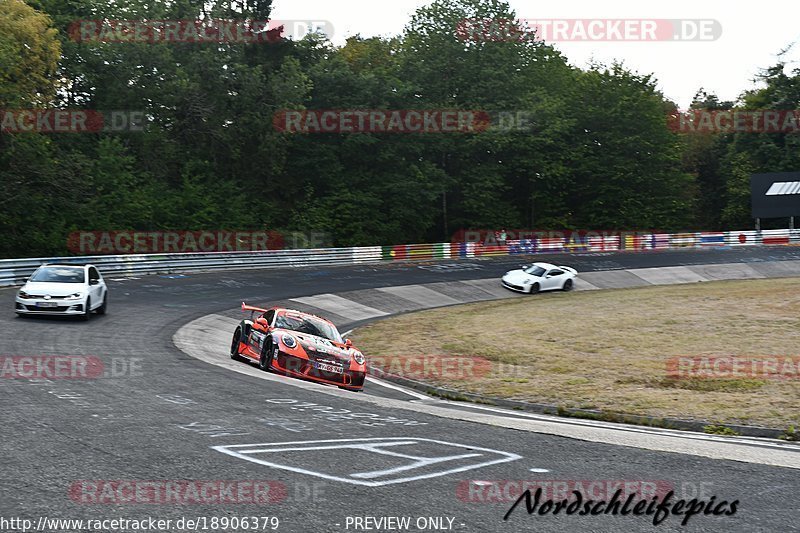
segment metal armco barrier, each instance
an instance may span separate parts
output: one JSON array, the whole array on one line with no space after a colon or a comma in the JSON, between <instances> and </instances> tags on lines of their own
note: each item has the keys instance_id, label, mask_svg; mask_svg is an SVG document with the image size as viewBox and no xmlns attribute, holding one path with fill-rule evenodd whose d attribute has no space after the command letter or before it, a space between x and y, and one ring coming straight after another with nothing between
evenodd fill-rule
<instances>
[{"instance_id":1,"label":"metal armco barrier","mask_svg":"<svg viewBox=\"0 0 800 533\"><path fill-rule=\"evenodd\" d=\"M592 251L648 251L681 248L691 248L775 245L800 245L800 230L783 230L711 232L694 232L674 234L632 234L589 236L583 241L553 238L509 241L503 244L488 245L478 242L419 244L339 248L272 250L256 252L218 252L130 255L114 255L11 259L0 260L0 286L18 285L24 282L39 265L46 263L95 264L104 275L128 276L216 270L348 265L400 260L452 259L542 253L574 253Z\"/></svg>"}]
</instances>

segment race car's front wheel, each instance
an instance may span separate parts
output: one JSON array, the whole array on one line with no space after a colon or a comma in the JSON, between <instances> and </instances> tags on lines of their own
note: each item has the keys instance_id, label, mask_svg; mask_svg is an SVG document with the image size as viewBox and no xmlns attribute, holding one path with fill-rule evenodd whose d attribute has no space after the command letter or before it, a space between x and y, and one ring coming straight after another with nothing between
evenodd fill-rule
<instances>
[{"instance_id":1,"label":"race car's front wheel","mask_svg":"<svg viewBox=\"0 0 800 533\"><path fill-rule=\"evenodd\" d=\"M96 311L97 315L102 315L106 314L108 301L107 292L107 290L104 295L102 304Z\"/></svg>"},{"instance_id":2,"label":"race car's front wheel","mask_svg":"<svg viewBox=\"0 0 800 533\"><path fill-rule=\"evenodd\" d=\"M259 361L259 368L263 371L269 371L272 363L273 357L277 355L279 349L277 345L273 345L272 342L266 341L264 345Z\"/></svg>"},{"instance_id":3,"label":"race car's front wheel","mask_svg":"<svg viewBox=\"0 0 800 533\"><path fill-rule=\"evenodd\" d=\"M534 283L531 287L529 291L529 294L535 294L539 292L540 288L540 287L539 283Z\"/></svg>"},{"instance_id":4,"label":"race car's front wheel","mask_svg":"<svg viewBox=\"0 0 800 533\"><path fill-rule=\"evenodd\" d=\"M236 360L240 360L239 347L241 340L242 334L242 330L238 326L234 333L231 346L230 355L231 359Z\"/></svg>"},{"instance_id":5,"label":"race car's front wheel","mask_svg":"<svg viewBox=\"0 0 800 533\"><path fill-rule=\"evenodd\" d=\"M91 299L87 297L87 298L83 315L81 315L81 319L84 321L88 321L90 319L91 313Z\"/></svg>"}]
</instances>

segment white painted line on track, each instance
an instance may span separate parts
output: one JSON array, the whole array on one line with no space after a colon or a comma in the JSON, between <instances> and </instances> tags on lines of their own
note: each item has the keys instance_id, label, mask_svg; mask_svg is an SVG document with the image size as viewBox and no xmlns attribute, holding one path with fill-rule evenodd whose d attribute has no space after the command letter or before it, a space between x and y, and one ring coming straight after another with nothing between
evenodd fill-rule
<instances>
[{"instance_id":1,"label":"white painted line on track","mask_svg":"<svg viewBox=\"0 0 800 533\"><path fill-rule=\"evenodd\" d=\"M416 437L367 438L322 440L213 446L211 448L227 455L266 466L344 483L374 487L417 481L514 461L523 458L518 454L464 444ZM354 464L362 468L369 467L369 462L374 461L379 470L357 472L335 471L343 463L329 460L337 451L352 456L356 452L361 452ZM328 471L310 470L314 465L314 457L302 460L307 467L301 468L289 463L305 452L320 451L325 458L324 465ZM402 464L385 469L385 456L406 460ZM444 455L430 456L430 447L443 451ZM405 454L385 449L403 447ZM471 452L453 454L452 449ZM273 455L269 460L261 458L266 455ZM415 453L414 445L423 449ZM411 474L404 477L397 477L397 474ZM264 454L256 459L255 454Z\"/></svg>"},{"instance_id":2,"label":"white painted line on track","mask_svg":"<svg viewBox=\"0 0 800 533\"><path fill-rule=\"evenodd\" d=\"M368 375L367 380L368 383L373 383L408 395L419 399L431 401L441 401L423 393L420 393L410 389L389 383L380 379L369 376Z\"/></svg>"}]
</instances>

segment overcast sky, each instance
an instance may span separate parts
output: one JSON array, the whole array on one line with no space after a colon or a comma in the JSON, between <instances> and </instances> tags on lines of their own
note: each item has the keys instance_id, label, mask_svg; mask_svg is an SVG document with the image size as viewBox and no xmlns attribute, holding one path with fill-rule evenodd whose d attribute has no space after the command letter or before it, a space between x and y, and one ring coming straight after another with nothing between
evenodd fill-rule
<instances>
[{"instance_id":1,"label":"overcast sky","mask_svg":"<svg viewBox=\"0 0 800 533\"><path fill-rule=\"evenodd\" d=\"M654 73L660 88L666 96L686 108L699 87L715 93L723 100L734 100L743 90L753 88L752 80L760 69L776 63L778 53L800 38L800 27L792 13L798 6L792 0L763 0L752 3L739 3L728 0L672 0L665 2L645 2L633 0L579 0L540 2L528 0L509 0L518 18L533 19L716 19L722 26L722 35L715 41L674 42L564 42L554 43L574 65L584 67L591 58L603 62L621 59L628 68L644 73ZM347 37L357 34L364 36L388 36L400 34L413 13L418 7L429 4L431 0L275 0L272 18L277 19L323 20L331 22L334 28L333 43L342 44ZM786 70L800 67L800 43L783 58L788 60Z\"/></svg>"}]
</instances>

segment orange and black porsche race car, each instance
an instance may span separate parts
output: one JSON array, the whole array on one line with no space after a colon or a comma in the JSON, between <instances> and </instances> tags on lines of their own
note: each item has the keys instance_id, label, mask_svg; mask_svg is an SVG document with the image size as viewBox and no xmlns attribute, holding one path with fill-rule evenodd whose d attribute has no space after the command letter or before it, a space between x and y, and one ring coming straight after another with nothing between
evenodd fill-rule
<instances>
[{"instance_id":1,"label":"orange and black porsche race car","mask_svg":"<svg viewBox=\"0 0 800 533\"><path fill-rule=\"evenodd\" d=\"M265 309L250 306L242 302L242 311L251 311L250 318L241 321L233 335L230 355L232 359L242 359L256 361L262 370L275 372L337 386L341 388L358 391L363 389L367 369L364 355L354 347L349 339L344 340L333 323L325 319L303 312L277 307Z\"/></svg>"}]
</instances>

